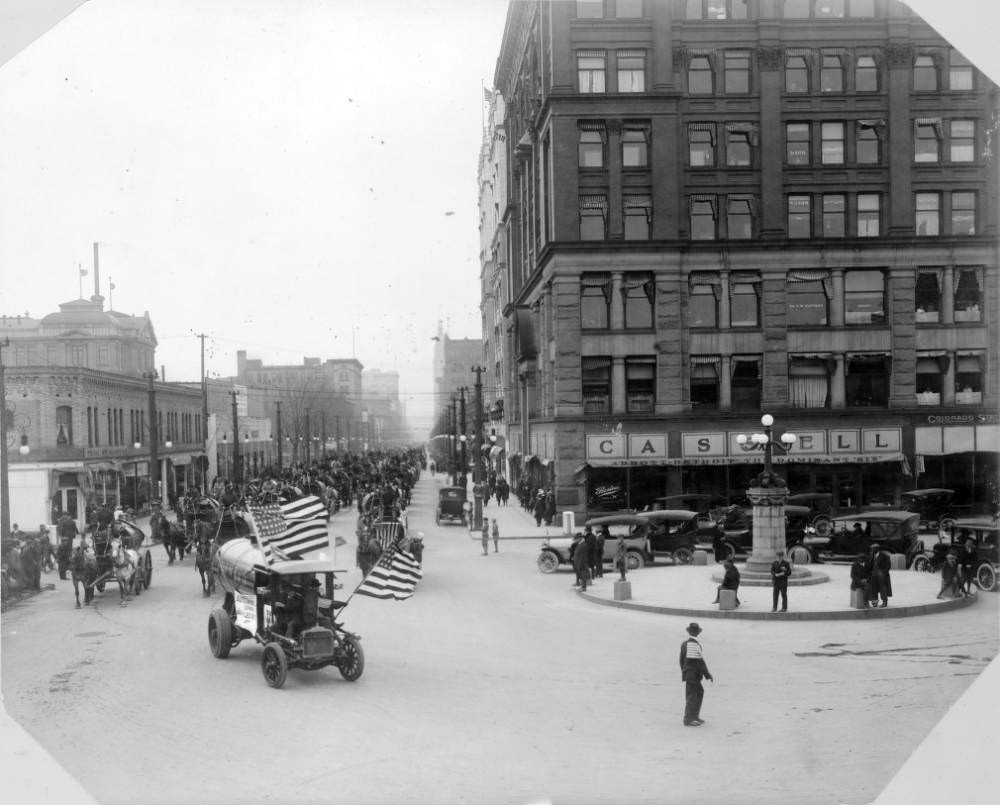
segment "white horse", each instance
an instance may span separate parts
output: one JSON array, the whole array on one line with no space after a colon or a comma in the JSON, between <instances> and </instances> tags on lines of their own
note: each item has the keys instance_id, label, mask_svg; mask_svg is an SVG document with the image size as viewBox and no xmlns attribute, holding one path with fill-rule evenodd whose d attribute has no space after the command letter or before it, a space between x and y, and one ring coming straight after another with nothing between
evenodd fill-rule
<instances>
[{"instance_id":1,"label":"white horse","mask_svg":"<svg viewBox=\"0 0 1000 805\"><path fill-rule=\"evenodd\" d=\"M124 607L128 595L133 592L138 595L140 590L136 585L137 573L140 561L139 554L135 549L126 547L118 537L110 542L109 550L112 560L116 579L119 585L120 595L120 605Z\"/></svg>"}]
</instances>

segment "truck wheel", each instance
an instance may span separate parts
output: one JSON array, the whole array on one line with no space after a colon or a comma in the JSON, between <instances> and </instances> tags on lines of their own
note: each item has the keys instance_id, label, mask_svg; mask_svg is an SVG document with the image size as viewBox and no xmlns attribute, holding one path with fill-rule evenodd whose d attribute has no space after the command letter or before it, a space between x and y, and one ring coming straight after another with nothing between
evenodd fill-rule
<instances>
[{"instance_id":1,"label":"truck wheel","mask_svg":"<svg viewBox=\"0 0 1000 805\"><path fill-rule=\"evenodd\" d=\"M633 571L642 568L645 564L645 559L639 551L630 550L626 552L626 570Z\"/></svg>"},{"instance_id":2,"label":"truck wheel","mask_svg":"<svg viewBox=\"0 0 1000 805\"><path fill-rule=\"evenodd\" d=\"M281 688L285 682L288 668L286 655L281 646L275 642L269 642L264 647L261 663L263 676L268 685L274 688Z\"/></svg>"},{"instance_id":3,"label":"truck wheel","mask_svg":"<svg viewBox=\"0 0 1000 805\"><path fill-rule=\"evenodd\" d=\"M552 551L543 551L539 556L537 560L537 566L542 573L552 573L558 568L559 562L558 558Z\"/></svg>"},{"instance_id":4,"label":"truck wheel","mask_svg":"<svg viewBox=\"0 0 1000 805\"><path fill-rule=\"evenodd\" d=\"M338 669L345 680L352 682L360 678L364 670L365 661L363 651L359 641L353 637L344 637L342 644L342 656L338 664Z\"/></svg>"},{"instance_id":5,"label":"truck wheel","mask_svg":"<svg viewBox=\"0 0 1000 805\"><path fill-rule=\"evenodd\" d=\"M210 646L213 656L219 659L224 659L229 655L232 644L232 623L229 616L224 609L216 609L211 612L208 624L208 634Z\"/></svg>"}]
</instances>

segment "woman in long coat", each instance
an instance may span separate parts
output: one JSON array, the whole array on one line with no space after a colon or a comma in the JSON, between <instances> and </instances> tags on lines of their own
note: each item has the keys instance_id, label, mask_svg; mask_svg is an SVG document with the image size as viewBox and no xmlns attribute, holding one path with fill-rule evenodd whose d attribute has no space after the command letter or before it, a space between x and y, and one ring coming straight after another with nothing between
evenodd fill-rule
<instances>
[{"instance_id":1,"label":"woman in long coat","mask_svg":"<svg viewBox=\"0 0 1000 805\"><path fill-rule=\"evenodd\" d=\"M889 554L875 545L873 549L872 566L869 592L872 606L878 606L887 607L888 598L892 596L891 577L890 578L891 560Z\"/></svg>"}]
</instances>

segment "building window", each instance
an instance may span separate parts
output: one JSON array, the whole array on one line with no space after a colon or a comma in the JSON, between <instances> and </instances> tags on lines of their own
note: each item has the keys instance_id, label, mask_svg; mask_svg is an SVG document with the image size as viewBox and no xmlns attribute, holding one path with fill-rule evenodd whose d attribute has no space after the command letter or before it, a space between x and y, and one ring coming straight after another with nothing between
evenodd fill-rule
<instances>
[{"instance_id":1,"label":"building window","mask_svg":"<svg viewBox=\"0 0 1000 805\"><path fill-rule=\"evenodd\" d=\"M610 325L611 280L609 274L583 274L581 282L581 329L607 329Z\"/></svg>"},{"instance_id":2,"label":"building window","mask_svg":"<svg viewBox=\"0 0 1000 805\"><path fill-rule=\"evenodd\" d=\"M844 70L840 55L836 54L824 54L822 57L820 73L820 88L822 93L842 93L844 90Z\"/></svg>"},{"instance_id":3,"label":"building window","mask_svg":"<svg viewBox=\"0 0 1000 805\"><path fill-rule=\"evenodd\" d=\"M949 145L949 158L951 162L972 162L975 158L975 120L952 120L950 124Z\"/></svg>"},{"instance_id":4,"label":"building window","mask_svg":"<svg viewBox=\"0 0 1000 805\"><path fill-rule=\"evenodd\" d=\"M582 383L584 414L592 414L611 413L611 372L612 362L610 357L582 357Z\"/></svg>"},{"instance_id":5,"label":"building window","mask_svg":"<svg viewBox=\"0 0 1000 805\"><path fill-rule=\"evenodd\" d=\"M600 169L604 167L604 140L603 129L584 129L579 132L578 155L578 167L585 169Z\"/></svg>"},{"instance_id":6,"label":"building window","mask_svg":"<svg viewBox=\"0 0 1000 805\"><path fill-rule=\"evenodd\" d=\"M809 93L809 63L806 55L789 55L786 60L784 73L785 93Z\"/></svg>"},{"instance_id":7,"label":"building window","mask_svg":"<svg viewBox=\"0 0 1000 805\"><path fill-rule=\"evenodd\" d=\"M732 364L731 400L733 410L760 410L762 381L761 383L760 358L756 357L744 357L734 356Z\"/></svg>"},{"instance_id":8,"label":"building window","mask_svg":"<svg viewBox=\"0 0 1000 805\"><path fill-rule=\"evenodd\" d=\"M648 240L651 235L652 201L650 195L624 195L623 199L624 235L625 240Z\"/></svg>"},{"instance_id":9,"label":"building window","mask_svg":"<svg viewBox=\"0 0 1000 805\"><path fill-rule=\"evenodd\" d=\"M955 377L955 404L977 404L981 403L983 384L982 355L958 352L956 356Z\"/></svg>"},{"instance_id":10,"label":"building window","mask_svg":"<svg viewBox=\"0 0 1000 805\"><path fill-rule=\"evenodd\" d=\"M87 420L87 433L88 447L94 447L93 434L92 409L89 405L86 410Z\"/></svg>"},{"instance_id":11,"label":"building window","mask_svg":"<svg viewBox=\"0 0 1000 805\"><path fill-rule=\"evenodd\" d=\"M844 4L844 0L814 0L814 13L816 18L843 18L845 15Z\"/></svg>"},{"instance_id":12,"label":"building window","mask_svg":"<svg viewBox=\"0 0 1000 805\"><path fill-rule=\"evenodd\" d=\"M645 68L646 56L644 51L617 51L617 78L618 84L617 89L619 93L640 93L645 91Z\"/></svg>"},{"instance_id":13,"label":"building window","mask_svg":"<svg viewBox=\"0 0 1000 805\"><path fill-rule=\"evenodd\" d=\"M956 322L977 322L982 321L982 277L979 269L971 269L961 268L956 270L957 274L957 280L955 287L953 304L954 312L954 318Z\"/></svg>"},{"instance_id":14,"label":"building window","mask_svg":"<svg viewBox=\"0 0 1000 805\"><path fill-rule=\"evenodd\" d=\"M821 127L821 161L823 165L843 164L845 160L845 149L844 122L822 122Z\"/></svg>"},{"instance_id":15,"label":"building window","mask_svg":"<svg viewBox=\"0 0 1000 805\"><path fill-rule=\"evenodd\" d=\"M109 363L109 355L110 355L108 346L103 345L98 347L98 361L99 365L103 366L107 366Z\"/></svg>"},{"instance_id":16,"label":"building window","mask_svg":"<svg viewBox=\"0 0 1000 805\"><path fill-rule=\"evenodd\" d=\"M949 89L953 91L966 90L970 90L974 89L973 77L973 69L971 63L961 54L955 50L951 50L949 62Z\"/></svg>"},{"instance_id":17,"label":"building window","mask_svg":"<svg viewBox=\"0 0 1000 805\"><path fill-rule=\"evenodd\" d=\"M915 91L937 91L938 87L937 74L937 69L933 57L926 55L920 55L915 58L913 72L913 87Z\"/></svg>"},{"instance_id":18,"label":"building window","mask_svg":"<svg viewBox=\"0 0 1000 805\"><path fill-rule=\"evenodd\" d=\"M622 153L622 164L624 168L644 168L648 166L648 131L644 129L627 128L623 130L621 145Z\"/></svg>"},{"instance_id":19,"label":"building window","mask_svg":"<svg viewBox=\"0 0 1000 805\"><path fill-rule=\"evenodd\" d=\"M719 317L719 297L721 286L717 279L692 277L690 284L689 311L689 327L706 327L713 328L718 327Z\"/></svg>"},{"instance_id":20,"label":"building window","mask_svg":"<svg viewBox=\"0 0 1000 805\"><path fill-rule=\"evenodd\" d=\"M850 17L875 17L875 0L850 0Z\"/></svg>"},{"instance_id":21,"label":"building window","mask_svg":"<svg viewBox=\"0 0 1000 805\"><path fill-rule=\"evenodd\" d=\"M829 373L827 361L819 356L799 356L791 355L789 363L789 397L792 408L829 408Z\"/></svg>"},{"instance_id":22,"label":"building window","mask_svg":"<svg viewBox=\"0 0 1000 805\"><path fill-rule=\"evenodd\" d=\"M862 193L857 195L857 237L878 237L880 233L880 195L873 193Z\"/></svg>"},{"instance_id":23,"label":"building window","mask_svg":"<svg viewBox=\"0 0 1000 805\"><path fill-rule=\"evenodd\" d=\"M807 19L810 15L810 0L785 0L782 9L782 17L789 19Z\"/></svg>"},{"instance_id":24,"label":"building window","mask_svg":"<svg viewBox=\"0 0 1000 805\"><path fill-rule=\"evenodd\" d=\"M935 163L939 161L940 155L940 120L932 119L918 119L915 123L914 145L915 143L914 161L920 163L930 162Z\"/></svg>"},{"instance_id":25,"label":"building window","mask_svg":"<svg viewBox=\"0 0 1000 805\"><path fill-rule=\"evenodd\" d=\"M888 355L857 355L848 357L845 381L845 393L847 406L887 406L889 393Z\"/></svg>"},{"instance_id":26,"label":"building window","mask_svg":"<svg viewBox=\"0 0 1000 805\"><path fill-rule=\"evenodd\" d=\"M756 138L753 128L746 124L726 124L726 164L730 167L748 167L752 165L752 147Z\"/></svg>"},{"instance_id":27,"label":"building window","mask_svg":"<svg viewBox=\"0 0 1000 805\"><path fill-rule=\"evenodd\" d=\"M855 69L855 90L858 92L877 92L879 88L877 64L873 56L860 56L856 58Z\"/></svg>"},{"instance_id":28,"label":"building window","mask_svg":"<svg viewBox=\"0 0 1000 805\"><path fill-rule=\"evenodd\" d=\"M856 127L856 160L858 164L879 164L881 160L881 141L879 133L880 122L872 121L858 121Z\"/></svg>"},{"instance_id":29,"label":"building window","mask_svg":"<svg viewBox=\"0 0 1000 805\"><path fill-rule=\"evenodd\" d=\"M577 58L579 89L580 93L589 94L602 93L606 92L605 85L606 58L603 51L583 51L578 53Z\"/></svg>"},{"instance_id":30,"label":"building window","mask_svg":"<svg viewBox=\"0 0 1000 805\"><path fill-rule=\"evenodd\" d=\"M690 60L687 73L688 77L688 90L690 94L712 94L714 90L712 68L710 58L703 55L701 56L693 56Z\"/></svg>"},{"instance_id":31,"label":"building window","mask_svg":"<svg viewBox=\"0 0 1000 805\"><path fill-rule=\"evenodd\" d=\"M616 0L615 7L615 15L619 18L641 18L643 15L643 0Z\"/></svg>"},{"instance_id":32,"label":"building window","mask_svg":"<svg viewBox=\"0 0 1000 805\"><path fill-rule=\"evenodd\" d=\"M691 20L705 19L709 20L744 19L748 18L748 0L687 0L685 7L685 18Z\"/></svg>"},{"instance_id":33,"label":"building window","mask_svg":"<svg viewBox=\"0 0 1000 805\"><path fill-rule=\"evenodd\" d=\"M603 0L577 0L577 18L588 19L600 19L604 17L604 5Z\"/></svg>"},{"instance_id":34,"label":"building window","mask_svg":"<svg viewBox=\"0 0 1000 805\"><path fill-rule=\"evenodd\" d=\"M915 385L918 398L918 403L926 405L930 404L939 405L941 400L941 392L943 387L941 367L938 357L931 355L922 355L918 353L916 360L915 375Z\"/></svg>"},{"instance_id":35,"label":"building window","mask_svg":"<svg viewBox=\"0 0 1000 805\"><path fill-rule=\"evenodd\" d=\"M655 403L655 357L632 357L625 360L626 382L626 410L630 413L653 413Z\"/></svg>"},{"instance_id":36,"label":"building window","mask_svg":"<svg viewBox=\"0 0 1000 805\"><path fill-rule=\"evenodd\" d=\"M755 276L734 274L730 284L730 315L732 327L759 327L759 315L760 301L759 297L760 279Z\"/></svg>"},{"instance_id":37,"label":"building window","mask_svg":"<svg viewBox=\"0 0 1000 805\"><path fill-rule=\"evenodd\" d=\"M790 165L809 165L811 161L810 123L786 123L786 162Z\"/></svg>"},{"instance_id":38,"label":"building window","mask_svg":"<svg viewBox=\"0 0 1000 805\"><path fill-rule=\"evenodd\" d=\"M915 288L915 317L917 323L936 323L940 321L940 308L941 294L939 282L939 273L936 269L932 271L918 271Z\"/></svg>"},{"instance_id":39,"label":"building window","mask_svg":"<svg viewBox=\"0 0 1000 805\"><path fill-rule=\"evenodd\" d=\"M787 322L789 326L826 326L828 322L828 308L832 289L828 274L813 272L795 272L789 274L786 294L787 310Z\"/></svg>"},{"instance_id":40,"label":"building window","mask_svg":"<svg viewBox=\"0 0 1000 805\"><path fill-rule=\"evenodd\" d=\"M715 240L717 236L715 199L692 199L690 207L690 236L692 240Z\"/></svg>"},{"instance_id":41,"label":"building window","mask_svg":"<svg viewBox=\"0 0 1000 805\"><path fill-rule=\"evenodd\" d=\"M727 238L733 240L740 239L745 240L753 238L754 231L753 220L753 199L744 197L729 197L727 201Z\"/></svg>"},{"instance_id":42,"label":"building window","mask_svg":"<svg viewBox=\"0 0 1000 805\"><path fill-rule=\"evenodd\" d=\"M58 406L55 411L56 417L56 444L59 446L73 446L72 410L71 406Z\"/></svg>"},{"instance_id":43,"label":"building window","mask_svg":"<svg viewBox=\"0 0 1000 805\"><path fill-rule=\"evenodd\" d=\"M915 226L917 236L938 236L940 232L940 193L917 193L915 205Z\"/></svg>"},{"instance_id":44,"label":"building window","mask_svg":"<svg viewBox=\"0 0 1000 805\"><path fill-rule=\"evenodd\" d=\"M600 195L587 195L580 198L580 240L602 240L606 238L607 203L607 196Z\"/></svg>"},{"instance_id":45,"label":"building window","mask_svg":"<svg viewBox=\"0 0 1000 805\"><path fill-rule=\"evenodd\" d=\"M67 344L68 363L72 366L86 366L86 345L82 344Z\"/></svg>"},{"instance_id":46,"label":"building window","mask_svg":"<svg viewBox=\"0 0 1000 805\"><path fill-rule=\"evenodd\" d=\"M715 125L710 123L690 125L688 129L689 149L689 165L693 167L713 167L715 163Z\"/></svg>"},{"instance_id":47,"label":"building window","mask_svg":"<svg viewBox=\"0 0 1000 805\"><path fill-rule=\"evenodd\" d=\"M845 324L881 324L886 321L885 300L885 280L883 272L879 270L858 270L845 272L844 308Z\"/></svg>"},{"instance_id":48,"label":"building window","mask_svg":"<svg viewBox=\"0 0 1000 805\"><path fill-rule=\"evenodd\" d=\"M726 94L747 94L750 90L750 53L746 51L727 51L724 55L724 85Z\"/></svg>"},{"instance_id":49,"label":"building window","mask_svg":"<svg viewBox=\"0 0 1000 805\"><path fill-rule=\"evenodd\" d=\"M690 388L690 396L693 410L717 410L719 406L719 365L720 361L718 357L692 356L691 361Z\"/></svg>"},{"instance_id":50,"label":"building window","mask_svg":"<svg viewBox=\"0 0 1000 805\"><path fill-rule=\"evenodd\" d=\"M967 191L956 191L951 193L951 235L971 236L976 234L975 222L976 218L976 193Z\"/></svg>"},{"instance_id":51,"label":"building window","mask_svg":"<svg viewBox=\"0 0 1000 805\"><path fill-rule=\"evenodd\" d=\"M787 199L787 221L788 239L811 238L811 197L807 195L789 195Z\"/></svg>"},{"instance_id":52,"label":"building window","mask_svg":"<svg viewBox=\"0 0 1000 805\"><path fill-rule=\"evenodd\" d=\"M824 194L822 198L822 217L823 237L832 238L841 238L846 236L846 197L842 194Z\"/></svg>"},{"instance_id":53,"label":"building window","mask_svg":"<svg viewBox=\"0 0 1000 805\"><path fill-rule=\"evenodd\" d=\"M624 322L626 329L652 329L654 325L654 310L655 284L651 274L642 273L634 274L625 274L622 291L624 314Z\"/></svg>"}]
</instances>

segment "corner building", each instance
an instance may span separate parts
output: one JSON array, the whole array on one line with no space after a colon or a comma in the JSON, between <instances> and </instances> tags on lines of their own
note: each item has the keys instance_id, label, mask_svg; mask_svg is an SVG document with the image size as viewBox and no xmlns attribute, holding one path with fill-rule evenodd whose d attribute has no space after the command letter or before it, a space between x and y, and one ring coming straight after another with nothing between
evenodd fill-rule
<instances>
[{"instance_id":1,"label":"corner building","mask_svg":"<svg viewBox=\"0 0 1000 805\"><path fill-rule=\"evenodd\" d=\"M505 226L507 284L505 374L511 474L554 485L559 508L583 514L644 506L667 494L701 492L736 502L762 461L758 451L738 445L737 435L759 431L762 412L775 416L775 437L787 430L800 438L790 453L777 459L793 491L831 492L840 510L898 502L900 492L917 487L954 487L960 512L996 497L998 434L997 201L997 87L905 5L893 0L698 0L684 1L511 2L494 79L504 100L508 171Z\"/></svg>"}]
</instances>

